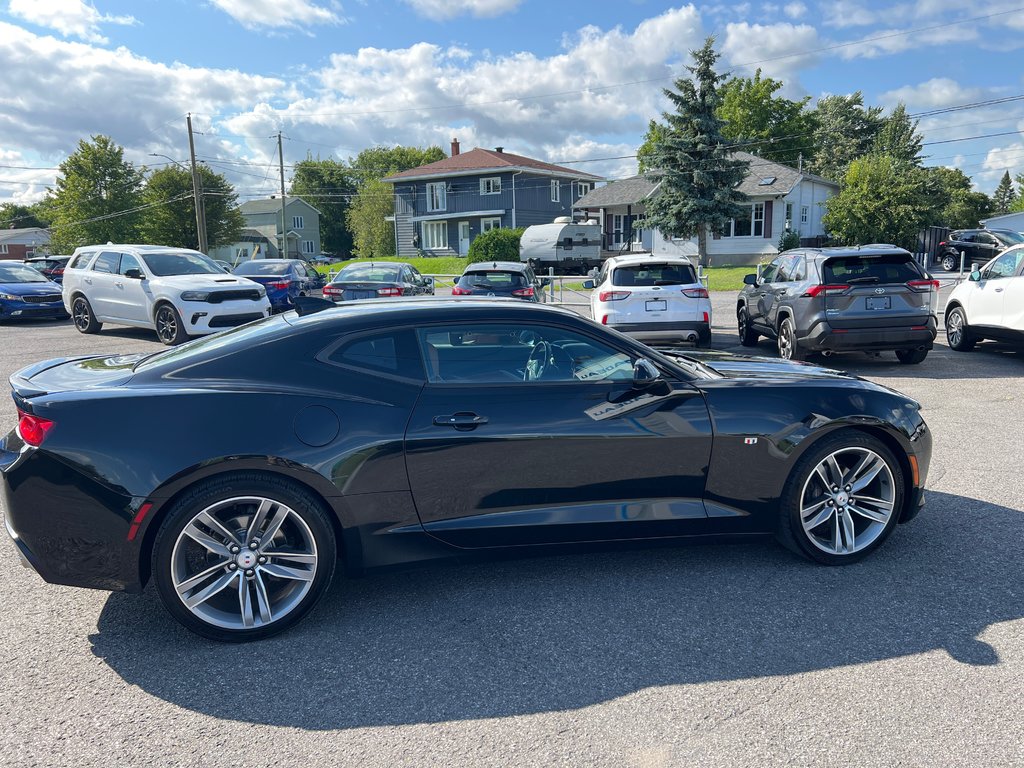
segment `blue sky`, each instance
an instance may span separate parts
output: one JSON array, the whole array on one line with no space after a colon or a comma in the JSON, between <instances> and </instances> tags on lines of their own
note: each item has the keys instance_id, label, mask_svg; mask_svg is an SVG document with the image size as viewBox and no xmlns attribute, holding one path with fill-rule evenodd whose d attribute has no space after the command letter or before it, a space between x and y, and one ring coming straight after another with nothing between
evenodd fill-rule
<instances>
[{"instance_id":1,"label":"blue sky","mask_svg":"<svg viewBox=\"0 0 1024 768\"><path fill-rule=\"evenodd\" d=\"M0 200L34 201L54 182L54 168L84 136L110 134L132 161L153 166L166 162L151 152L186 159L185 113L193 112L199 156L237 185L243 198L270 194L274 189L275 132L284 131L286 164L311 154L344 159L373 144L448 144L456 136L464 147L503 145L507 150L554 162L592 161L576 166L615 179L635 172L633 159L610 159L634 153L647 122L666 106L660 89L680 74L688 52L713 33L723 54L721 68L748 75L757 66L784 82L792 98L862 90L868 103L891 107L902 99L913 113L1024 94L1024 74L1019 64L1024 0L1003 0L974 5L948 0L910 0L893 4L862 0L678 3L655 0L288 0L0 0L0 67L7 87L0 95ZM959 166L989 193L1004 170L1024 172L1024 100L924 118L921 125L926 141L949 142L926 147L930 163Z\"/></svg>"}]
</instances>

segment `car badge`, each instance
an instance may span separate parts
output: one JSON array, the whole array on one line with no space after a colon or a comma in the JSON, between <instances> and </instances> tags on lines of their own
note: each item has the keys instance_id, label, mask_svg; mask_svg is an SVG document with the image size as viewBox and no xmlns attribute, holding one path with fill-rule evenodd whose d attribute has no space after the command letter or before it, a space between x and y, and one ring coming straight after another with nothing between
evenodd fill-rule
<instances>
[{"instance_id":1,"label":"car badge","mask_svg":"<svg viewBox=\"0 0 1024 768\"><path fill-rule=\"evenodd\" d=\"M876 288L874 292L877 294L883 294L887 291L886 290L885 288L879 287L880 288Z\"/></svg>"},{"instance_id":2,"label":"car badge","mask_svg":"<svg viewBox=\"0 0 1024 768\"><path fill-rule=\"evenodd\" d=\"M744 445L756 445L759 439L755 437L748 437L744 439Z\"/></svg>"}]
</instances>

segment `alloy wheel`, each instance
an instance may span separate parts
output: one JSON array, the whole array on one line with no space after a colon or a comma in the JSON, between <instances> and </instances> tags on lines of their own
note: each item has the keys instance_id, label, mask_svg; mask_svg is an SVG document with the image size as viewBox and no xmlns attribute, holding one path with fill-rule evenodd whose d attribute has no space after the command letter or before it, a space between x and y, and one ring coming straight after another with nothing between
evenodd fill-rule
<instances>
[{"instance_id":1,"label":"alloy wheel","mask_svg":"<svg viewBox=\"0 0 1024 768\"><path fill-rule=\"evenodd\" d=\"M257 496L242 496L220 501L205 508L189 521L176 539L170 558L171 580L175 593L188 610L206 624L232 630L243 630L265 627L286 617L302 602L312 586L318 568L318 551L312 531L304 519L290 507L273 499Z\"/></svg>"},{"instance_id":2,"label":"alloy wheel","mask_svg":"<svg viewBox=\"0 0 1024 768\"><path fill-rule=\"evenodd\" d=\"M871 449L859 446L840 449L831 453L817 464L804 484L800 498L800 520L808 541L821 551L831 555L849 555L867 548L883 534L896 508L896 485L890 466L884 458Z\"/></svg>"},{"instance_id":3,"label":"alloy wheel","mask_svg":"<svg viewBox=\"0 0 1024 768\"><path fill-rule=\"evenodd\" d=\"M963 317L961 312L954 310L947 319L946 325L947 339L950 345L954 347L959 347L963 341L964 325Z\"/></svg>"},{"instance_id":4,"label":"alloy wheel","mask_svg":"<svg viewBox=\"0 0 1024 768\"><path fill-rule=\"evenodd\" d=\"M790 326L787 322L783 322L779 332L778 341L778 346L780 357L788 360L793 358L793 347L794 343L791 332Z\"/></svg>"},{"instance_id":5,"label":"alloy wheel","mask_svg":"<svg viewBox=\"0 0 1024 768\"><path fill-rule=\"evenodd\" d=\"M74 302L73 309L73 317L76 328L80 331L85 331L90 327L91 319L88 303L83 299L79 298Z\"/></svg>"},{"instance_id":6,"label":"alloy wheel","mask_svg":"<svg viewBox=\"0 0 1024 768\"><path fill-rule=\"evenodd\" d=\"M165 306L160 309L156 316L156 331L160 340L165 343L169 343L174 340L178 332L177 319L174 312L170 308Z\"/></svg>"}]
</instances>

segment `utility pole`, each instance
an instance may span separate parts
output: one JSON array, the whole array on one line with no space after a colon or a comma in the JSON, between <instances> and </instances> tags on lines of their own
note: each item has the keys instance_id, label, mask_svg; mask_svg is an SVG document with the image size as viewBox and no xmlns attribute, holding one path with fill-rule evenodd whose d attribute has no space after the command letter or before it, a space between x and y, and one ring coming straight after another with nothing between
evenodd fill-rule
<instances>
[{"instance_id":1,"label":"utility pole","mask_svg":"<svg viewBox=\"0 0 1024 768\"><path fill-rule=\"evenodd\" d=\"M282 135L280 130L277 135L279 154L281 197L282 225L282 251L281 258L288 258L287 247L286 207L285 190L285 184L282 143Z\"/></svg>"},{"instance_id":2,"label":"utility pole","mask_svg":"<svg viewBox=\"0 0 1024 768\"><path fill-rule=\"evenodd\" d=\"M191 163L191 171L193 184L194 204L196 215L198 246L199 250L204 254L208 253L205 211L201 181L197 168L191 119L190 112L187 116L187 124Z\"/></svg>"}]
</instances>

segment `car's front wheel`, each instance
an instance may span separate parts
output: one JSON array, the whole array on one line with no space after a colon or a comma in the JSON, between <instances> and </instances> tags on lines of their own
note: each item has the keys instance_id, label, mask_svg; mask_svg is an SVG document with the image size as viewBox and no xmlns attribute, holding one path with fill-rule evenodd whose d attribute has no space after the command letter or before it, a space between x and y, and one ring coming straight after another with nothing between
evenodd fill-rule
<instances>
[{"instance_id":1,"label":"car's front wheel","mask_svg":"<svg viewBox=\"0 0 1024 768\"><path fill-rule=\"evenodd\" d=\"M969 328L964 310L960 307L955 307L946 314L945 322L947 341L950 348L959 352L967 352L972 351L976 343L976 339Z\"/></svg>"},{"instance_id":2,"label":"car's front wheel","mask_svg":"<svg viewBox=\"0 0 1024 768\"><path fill-rule=\"evenodd\" d=\"M154 317L158 339L165 345L174 346L187 341L189 337L185 330L181 317L173 306L165 303L158 307Z\"/></svg>"},{"instance_id":3,"label":"car's front wheel","mask_svg":"<svg viewBox=\"0 0 1024 768\"><path fill-rule=\"evenodd\" d=\"M174 504L158 534L153 555L153 573L160 597L173 617L193 632L215 640L239 642L264 638L287 629L308 613L329 587L335 569L336 547L333 529L320 503L306 490L278 477L252 472L204 481Z\"/></svg>"},{"instance_id":4,"label":"car's front wheel","mask_svg":"<svg viewBox=\"0 0 1024 768\"><path fill-rule=\"evenodd\" d=\"M808 558L828 565L839 565L859 561L880 545L897 524L904 500L904 477L895 456L882 442L864 433L845 431L826 439L798 461L788 480L782 497L779 539L785 546Z\"/></svg>"},{"instance_id":5,"label":"car's front wheel","mask_svg":"<svg viewBox=\"0 0 1024 768\"><path fill-rule=\"evenodd\" d=\"M96 319L91 306L87 299L83 296L78 296L73 300L72 307L72 318L75 326L78 331L84 334L94 334L99 332L103 325Z\"/></svg>"}]
</instances>

